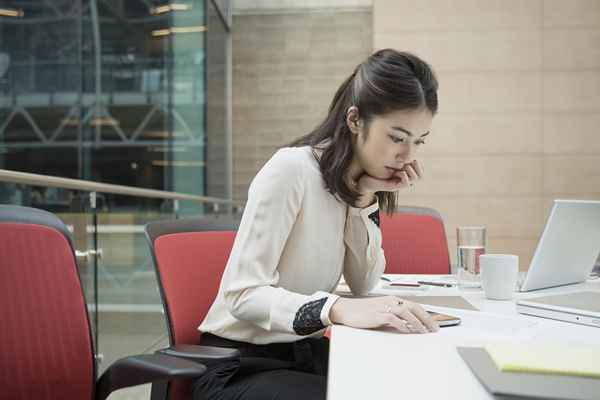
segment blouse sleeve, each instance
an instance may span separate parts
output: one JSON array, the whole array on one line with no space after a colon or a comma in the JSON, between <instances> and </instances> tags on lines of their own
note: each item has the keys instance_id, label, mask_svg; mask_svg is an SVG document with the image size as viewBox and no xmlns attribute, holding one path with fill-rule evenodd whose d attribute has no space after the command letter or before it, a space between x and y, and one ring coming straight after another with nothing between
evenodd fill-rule
<instances>
[{"instance_id":1,"label":"blouse sleeve","mask_svg":"<svg viewBox=\"0 0 600 400\"><path fill-rule=\"evenodd\" d=\"M354 295L365 295L375 287L384 271L385 267L385 259L382 247L382 237L379 225L379 206L378 202L364 209L349 207L347 218L344 238L346 249L344 264L344 279Z\"/></svg>"},{"instance_id":2,"label":"blouse sleeve","mask_svg":"<svg viewBox=\"0 0 600 400\"><path fill-rule=\"evenodd\" d=\"M282 149L277 152L258 173L251 184L245 209L225 272L222 279L224 298L230 312L236 318L253 323L266 330L306 335L311 334L324 328L331 323L328 316L329 310L339 296L326 292L317 291L309 296L289 291L279 287L278 263L287 240L302 205L305 187L303 165L297 154L289 149Z\"/></svg>"}]
</instances>

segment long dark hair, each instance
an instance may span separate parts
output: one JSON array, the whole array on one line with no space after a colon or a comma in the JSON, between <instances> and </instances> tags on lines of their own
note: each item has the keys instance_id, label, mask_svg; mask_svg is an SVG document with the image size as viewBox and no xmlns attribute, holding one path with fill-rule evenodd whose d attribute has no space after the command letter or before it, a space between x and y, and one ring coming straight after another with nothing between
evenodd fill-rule
<instances>
[{"instance_id":1,"label":"long dark hair","mask_svg":"<svg viewBox=\"0 0 600 400\"><path fill-rule=\"evenodd\" d=\"M328 191L348 204L354 205L360 195L347 181L346 177L348 169L353 158L352 136L346 121L347 111L351 106L356 106L367 132L370 123L374 116L379 116L392 111L427 108L434 116L437 112L438 106L437 90L438 83L434 73L428 64L416 56L406 52L401 52L391 49L383 49L374 53L356 67L352 73L337 90L330 105L328 113L324 121L308 134L290 143L289 147L311 146L318 162ZM397 208L397 192L377 192L380 208L389 214Z\"/></svg>"}]
</instances>

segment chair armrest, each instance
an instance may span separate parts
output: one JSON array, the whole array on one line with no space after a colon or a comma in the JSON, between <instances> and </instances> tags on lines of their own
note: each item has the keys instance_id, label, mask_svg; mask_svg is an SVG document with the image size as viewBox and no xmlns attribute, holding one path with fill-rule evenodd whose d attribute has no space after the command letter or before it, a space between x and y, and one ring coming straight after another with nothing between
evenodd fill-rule
<instances>
[{"instance_id":1,"label":"chair armrest","mask_svg":"<svg viewBox=\"0 0 600 400\"><path fill-rule=\"evenodd\" d=\"M157 353L201 363L207 366L216 363L239 360L240 354L238 350L234 349L210 346L194 345L178 345L167 348L158 350Z\"/></svg>"},{"instance_id":2,"label":"chair armrest","mask_svg":"<svg viewBox=\"0 0 600 400\"><path fill-rule=\"evenodd\" d=\"M188 378L187 379L199 377L205 373L206 369L204 365L179 358L173 357L163 354L146 354L140 355L125 357L114 362L102 375L98 381L96 388L96 400L105 400L113 391L124 388L142 384Z\"/></svg>"}]
</instances>

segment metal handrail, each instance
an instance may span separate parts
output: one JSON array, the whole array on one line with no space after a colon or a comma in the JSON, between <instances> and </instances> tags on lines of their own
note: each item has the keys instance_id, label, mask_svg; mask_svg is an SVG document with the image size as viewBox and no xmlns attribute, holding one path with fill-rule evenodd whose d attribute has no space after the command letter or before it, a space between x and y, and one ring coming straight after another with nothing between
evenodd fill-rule
<instances>
[{"instance_id":1,"label":"metal handrail","mask_svg":"<svg viewBox=\"0 0 600 400\"><path fill-rule=\"evenodd\" d=\"M232 200L213 197L188 194L183 193L133 187L82 180L14 171L10 170L0 169L0 182L6 182L38 186L52 187L93 192L144 197L177 200L186 200L206 203L230 205L236 207L243 208L243 203Z\"/></svg>"}]
</instances>

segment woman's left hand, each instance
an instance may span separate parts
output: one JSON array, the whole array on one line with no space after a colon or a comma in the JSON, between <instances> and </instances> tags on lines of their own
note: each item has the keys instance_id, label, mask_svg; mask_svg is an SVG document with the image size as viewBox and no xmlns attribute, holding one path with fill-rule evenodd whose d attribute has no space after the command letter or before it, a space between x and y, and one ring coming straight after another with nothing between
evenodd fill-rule
<instances>
[{"instance_id":1,"label":"woman's left hand","mask_svg":"<svg viewBox=\"0 0 600 400\"><path fill-rule=\"evenodd\" d=\"M358 184L358 189L363 195L367 195L381 191L387 191L392 192L411 187L418 181L423 179L423 167L416 159L414 161L406 165L402 170L397 172L390 179L382 179L371 176L367 174L363 174L359 179Z\"/></svg>"}]
</instances>

